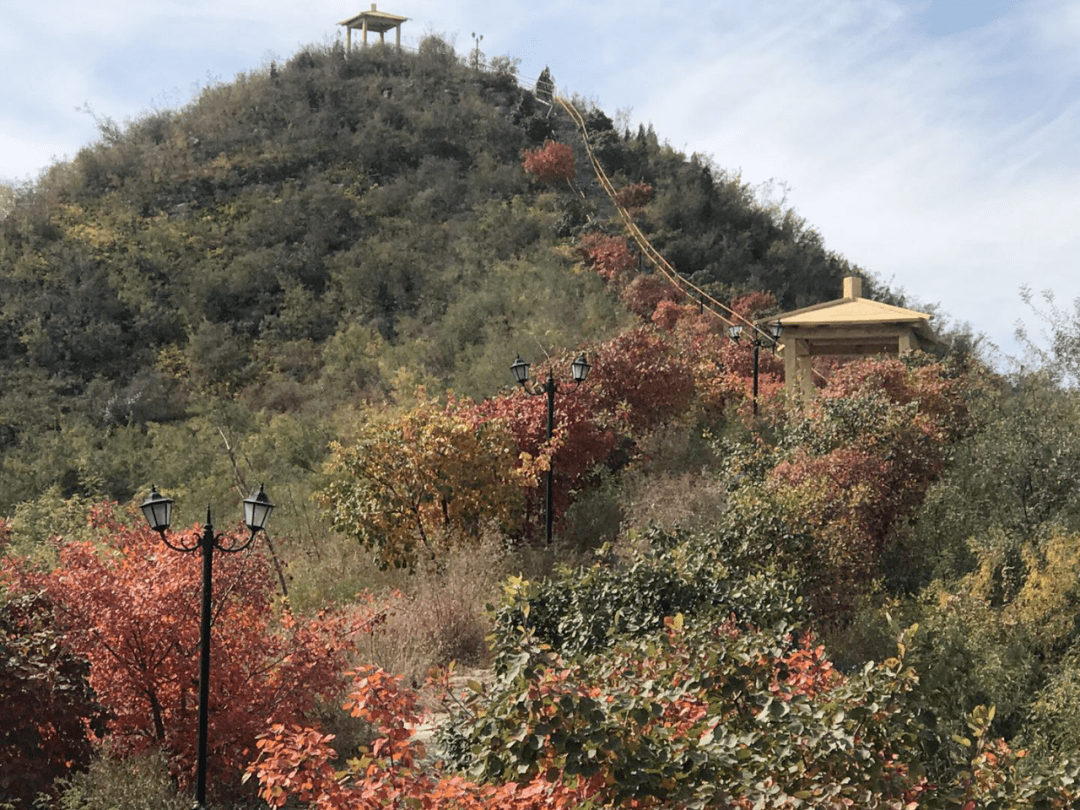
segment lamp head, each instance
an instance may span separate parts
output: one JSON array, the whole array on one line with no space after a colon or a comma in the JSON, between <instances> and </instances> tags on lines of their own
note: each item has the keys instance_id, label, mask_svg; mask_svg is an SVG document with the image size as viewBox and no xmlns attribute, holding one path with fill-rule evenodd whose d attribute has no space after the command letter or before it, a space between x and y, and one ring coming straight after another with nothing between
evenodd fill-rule
<instances>
[{"instance_id":1,"label":"lamp head","mask_svg":"<svg viewBox=\"0 0 1080 810\"><path fill-rule=\"evenodd\" d=\"M578 358L573 361L572 366L572 374L575 383L580 383L585 381L591 368L590 364L587 362L584 352Z\"/></svg>"},{"instance_id":2,"label":"lamp head","mask_svg":"<svg viewBox=\"0 0 1080 810\"><path fill-rule=\"evenodd\" d=\"M783 332L784 328L783 324L779 321L775 321L771 326L771 334L774 341L779 339Z\"/></svg>"},{"instance_id":3,"label":"lamp head","mask_svg":"<svg viewBox=\"0 0 1080 810\"><path fill-rule=\"evenodd\" d=\"M162 496L154 486L152 486L151 493L141 505L141 509L149 525L153 530L163 534L170 527L173 499Z\"/></svg>"},{"instance_id":4,"label":"lamp head","mask_svg":"<svg viewBox=\"0 0 1080 810\"><path fill-rule=\"evenodd\" d=\"M260 492L243 500L245 524L253 535L259 531L264 530L265 525L274 506L264 491L264 486L260 485Z\"/></svg>"},{"instance_id":5,"label":"lamp head","mask_svg":"<svg viewBox=\"0 0 1080 810\"><path fill-rule=\"evenodd\" d=\"M518 355L515 361L511 366L511 369L516 381L523 386L527 384L530 364L524 361Z\"/></svg>"},{"instance_id":6,"label":"lamp head","mask_svg":"<svg viewBox=\"0 0 1080 810\"><path fill-rule=\"evenodd\" d=\"M739 324L731 324L728 328L729 337L734 341L739 341L743 330L743 326Z\"/></svg>"}]
</instances>

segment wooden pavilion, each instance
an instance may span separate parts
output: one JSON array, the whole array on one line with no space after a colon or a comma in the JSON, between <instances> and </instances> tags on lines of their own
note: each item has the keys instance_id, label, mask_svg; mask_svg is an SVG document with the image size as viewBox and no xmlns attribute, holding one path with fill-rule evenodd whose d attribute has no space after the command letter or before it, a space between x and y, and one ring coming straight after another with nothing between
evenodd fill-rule
<instances>
[{"instance_id":1,"label":"wooden pavilion","mask_svg":"<svg viewBox=\"0 0 1080 810\"><path fill-rule=\"evenodd\" d=\"M377 10L376 3L372 3L370 11L364 11L338 24L346 27L346 52L351 51L352 30L356 29L362 31L362 44L365 48L368 42L367 37L369 31L378 33L380 37L380 44L384 44L386 31L396 30L396 46L400 51L401 45L401 25L410 18L391 14Z\"/></svg>"},{"instance_id":2,"label":"wooden pavilion","mask_svg":"<svg viewBox=\"0 0 1080 810\"><path fill-rule=\"evenodd\" d=\"M769 317L761 324L767 333L770 325L778 321L784 326L779 341L785 364L785 386L794 389L803 396L813 396L812 358L820 356L870 356L880 354L898 355L928 347L936 341L929 323L931 315L866 299L861 296L861 278L852 276L843 279L843 298Z\"/></svg>"}]
</instances>

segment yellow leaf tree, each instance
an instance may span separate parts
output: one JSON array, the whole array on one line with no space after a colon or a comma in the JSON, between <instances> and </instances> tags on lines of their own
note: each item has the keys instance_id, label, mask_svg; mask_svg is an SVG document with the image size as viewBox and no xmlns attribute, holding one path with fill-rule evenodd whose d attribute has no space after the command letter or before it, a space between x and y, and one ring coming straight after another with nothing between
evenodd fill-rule
<instances>
[{"instance_id":1,"label":"yellow leaf tree","mask_svg":"<svg viewBox=\"0 0 1080 810\"><path fill-rule=\"evenodd\" d=\"M499 420L482 421L470 415L470 410L452 400L444 407L425 397L416 408L393 420L368 423L352 445L332 444L325 485L316 496L337 530L375 550L382 565L404 567L414 564L421 549L435 560L440 548L474 541L487 524L509 532L521 518L523 493L515 471L516 445L506 426Z\"/></svg>"}]
</instances>

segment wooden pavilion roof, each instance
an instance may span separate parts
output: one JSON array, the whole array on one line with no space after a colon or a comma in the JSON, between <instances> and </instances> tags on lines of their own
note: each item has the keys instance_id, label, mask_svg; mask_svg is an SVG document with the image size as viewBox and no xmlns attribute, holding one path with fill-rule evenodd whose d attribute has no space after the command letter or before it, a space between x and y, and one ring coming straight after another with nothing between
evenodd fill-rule
<instances>
[{"instance_id":1,"label":"wooden pavilion roof","mask_svg":"<svg viewBox=\"0 0 1080 810\"><path fill-rule=\"evenodd\" d=\"M376 6L373 2L371 9L360 13L339 23L340 25L356 29L366 27L369 32L384 33L399 26L410 18L376 10Z\"/></svg>"},{"instance_id":2,"label":"wooden pavilion roof","mask_svg":"<svg viewBox=\"0 0 1080 810\"><path fill-rule=\"evenodd\" d=\"M864 298L860 294L860 285L855 285L854 289L846 288L845 292L855 293L845 297L776 315L765 319L766 323L781 322L785 328L806 329L835 327L843 331L845 327L897 325L906 325L912 328L924 338L934 339L929 323L933 315Z\"/></svg>"}]
</instances>

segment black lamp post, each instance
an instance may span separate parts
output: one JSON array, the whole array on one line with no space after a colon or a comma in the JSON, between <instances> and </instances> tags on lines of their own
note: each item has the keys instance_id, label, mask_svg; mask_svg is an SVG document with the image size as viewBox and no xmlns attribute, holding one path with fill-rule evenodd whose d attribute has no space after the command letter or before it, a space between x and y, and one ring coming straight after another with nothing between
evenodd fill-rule
<instances>
[{"instance_id":1,"label":"black lamp post","mask_svg":"<svg viewBox=\"0 0 1080 810\"><path fill-rule=\"evenodd\" d=\"M553 376L553 371L549 368L547 379L540 387L530 387L528 377L530 364L524 361L518 356L511 367L514 377L529 396L547 395L547 425L546 436L548 441L552 440L554 425L555 395L558 388ZM550 546L553 536L553 459L547 472L547 484L545 514L546 524L546 541ZM571 370L575 388L586 380L591 367L583 353L572 362Z\"/></svg>"},{"instance_id":2,"label":"black lamp post","mask_svg":"<svg viewBox=\"0 0 1080 810\"><path fill-rule=\"evenodd\" d=\"M756 416L758 412L759 366L759 351L762 345L767 345L774 350L783 331L783 324L779 321L770 324L771 340L760 336L756 335L752 343L753 349L753 377L752 400L752 412ZM731 324L729 328L729 334L732 340L736 341L740 339L744 327L739 324Z\"/></svg>"},{"instance_id":3,"label":"black lamp post","mask_svg":"<svg viewBox=\"0 0 1080 810\"><path fill-rule=\"evenodd\" d=\"M166 533L170 524L173 500L162 496L154 486L141 508L150 527L159 533L166 545L175 550L188 553L200 551L202 555L202 587L197 765L196 776L196 809L205 808L209 699L212 580L213 554L215 550L228 553L239 552L250 547L257 533L262 530L274 506L261 485L258 493L244 500L244 521L251 534L246 542L224 545L225 535L214 535L209 505L201 535L189 543L170 541Z\"/></svg>"}]
</instances>

